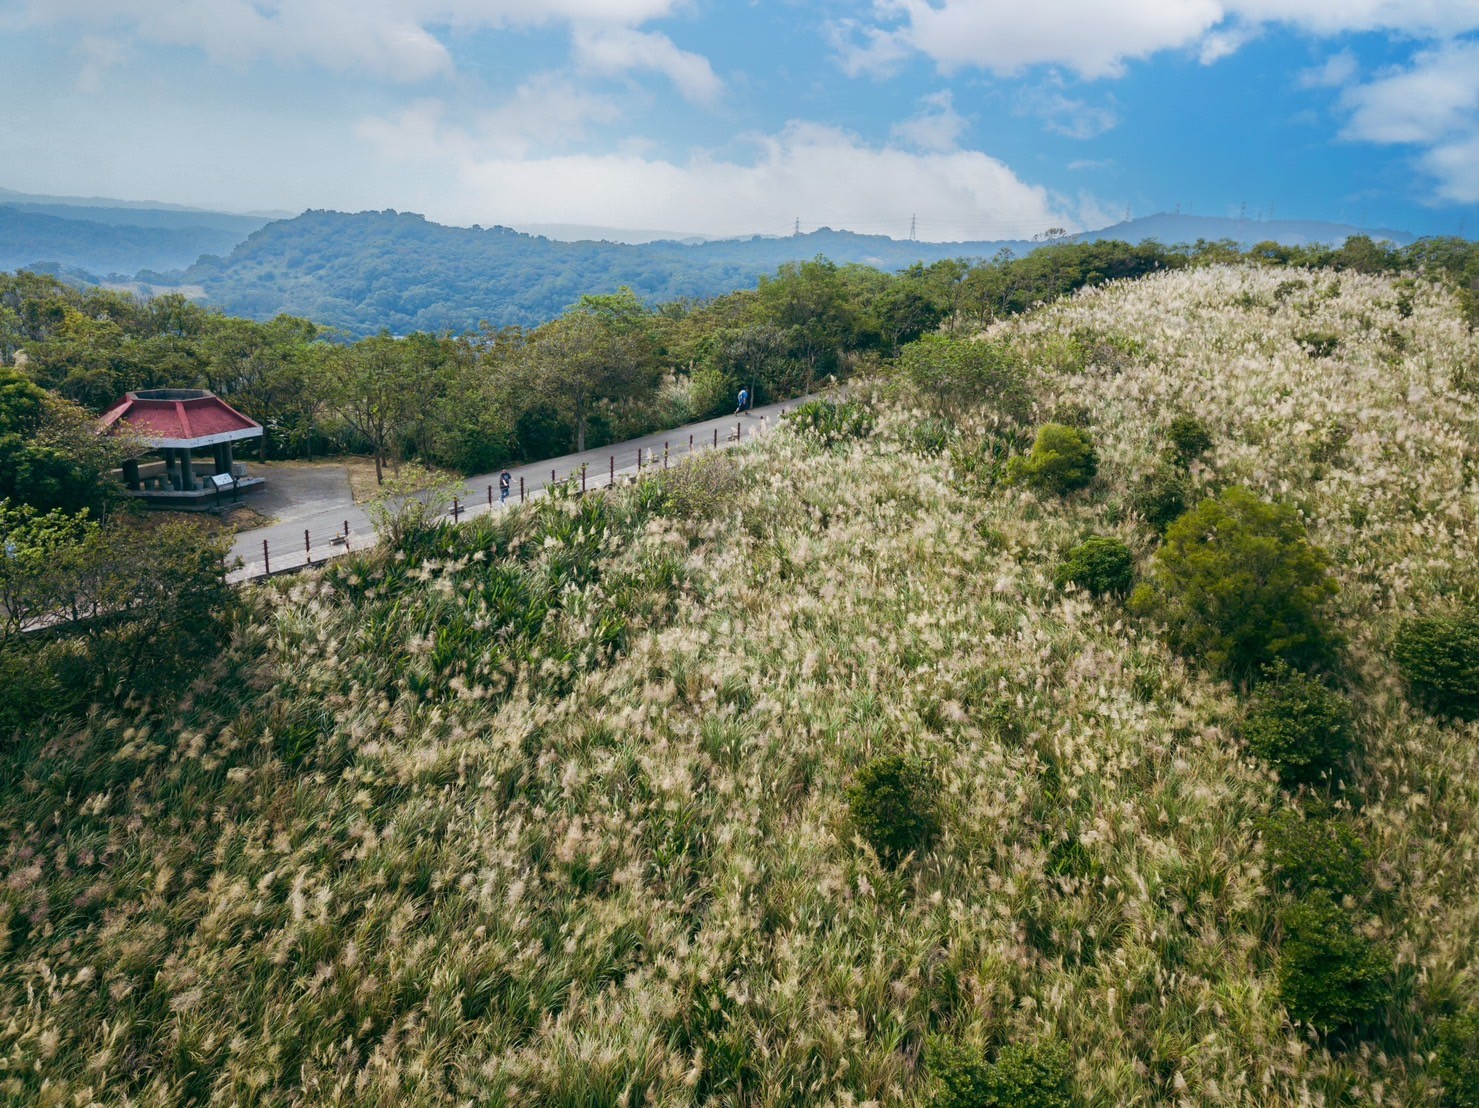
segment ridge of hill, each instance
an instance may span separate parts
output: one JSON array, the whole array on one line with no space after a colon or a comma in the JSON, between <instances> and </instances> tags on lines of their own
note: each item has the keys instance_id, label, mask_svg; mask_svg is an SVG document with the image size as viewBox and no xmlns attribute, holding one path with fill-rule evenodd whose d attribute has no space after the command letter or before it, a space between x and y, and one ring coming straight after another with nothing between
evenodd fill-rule
<instances>
[{"instance_id":1,"label":"ridge of hill","mask_svg":"<svg viewBox=\"0 0 1479 1108\"><path fill-rule=\"evenodd\" d=\"M51 272L72 272L95 283L108 276L126 279L140 269L175 269L192 264L200 255L230 250L254 229L265 224L265 219L152 209L120 209L59 205L15 204L0 202L0 270L28 268Z\"/></svg>"},{"instance_id":2,"label":"ridge of hill","mask_svg":"<svg viewBox=\"0 0 1479 1108\"><path fill-rule=\"evenodd\" d=\"M838 264L860 264L891 270L952 258L988 258L1005 249L1021 255L1043 244L1031 240L943 243L902 240L826 228L783 238L758 236L693 243L658 241L635 245L606 241L554 241L504 228L448 227L414 214L389 211L350 214L317 210L263 227L224 257L203 258L180 274L140 273L139 280L156 288L174 284L202 287L210 304L261 320L283 313L302 316L358 336L387 326L393 333L470 329L479 324L535 326L558 314L584 294L612 292L624 284L650 303L709 297L748 287L783 264L823 256ZM1184 231L1233 238L1245 245L1284 235L1292 242L1340 241L1357 230L1343 225L1288 221L1270 223L1159 215L1078 237L1140 240Z\"/></svg>"},{"instance_id":3,"label":"ridge of hill","mask_svg":"<svg viewBox=\"0 0 1479 1108\"><path fill-rule=\"evenodd\" d=\"M1209 265L1091 289L990 329L991 350L1029 376L1031 413L1023 424L983 392L944 407L937 391L861 382L829 416L610 494L552 499L459 526L411 532L401 546L248 592L229 639L178 701L134 700L22 735L0 752L1 914L8 966L0 987L4 1095L17 1102L658 1103L928 1103L945 1069L1055 1104L1433 1103L1438 1094L1432 1032L1443 1016L1479 1003L1479 723L1445 722L1410 705L1391 648L1402 619L1473 591L1479 536L1473 493L1479 449L1479 341L1445 288L1405 278ZM1144 478L1165 465L1169 423L1193 411L1211 444L1182 474L1192 499L1238 485L1291 508L1288 523L1329 553L1332 623L1345 642L1333 689L1349 705L1356 746L1334 782L1287 792L1243 740L1241 696L1116 600L1058 583L1060 561L1090 534L1120 539L1142 577L1164 547L1134 505ZM1340 916L1323 938L1370 951L1391 992L1351 1038L1316 1035L1287 1005L1291 912L1309 896ZM937 835L915 854L886 865L862 838L852 804L860 768L888 753L929 769ZM1047 419L1080 426L1099 452L1093 482L1067 497L1003 479ZM1345 834L1349 858L1293 856L1273 845L1279 814ZM1356 881L1338 903L1295 884L1300 866L1328 864ZM1017 1062L1007 1076L952 1064L952 1049Z\"/></svg>"}]
</instances>

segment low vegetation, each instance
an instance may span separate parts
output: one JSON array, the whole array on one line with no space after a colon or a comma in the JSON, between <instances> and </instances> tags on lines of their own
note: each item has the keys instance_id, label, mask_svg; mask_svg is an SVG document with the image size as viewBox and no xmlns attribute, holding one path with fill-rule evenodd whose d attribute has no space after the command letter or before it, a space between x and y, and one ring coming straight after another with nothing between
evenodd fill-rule
<instances>
[{"instance_id":1,"label":"low vegetation","mask_svg":"<svg viewBox=\"0 0 1479 1108\"><path fill-rule=\"evenodd\" d=\"M933 404L899 373L866 377L749 447L598 496L561 495L458 526L424 519L383 550L248 590L214 646L166 688L113 691L19 729L0 753L0 916L8 970L0 979L0 1095L17 1103L1070 1104L1472 1103L1479 949L1479 731L1452 708L1454 637L1411 628L1474 600L1479 399L1465 376L1479 349L1453 291L1384 276L1239 265L1186 268L1094 289L991 328L990 340L1031 396L1021 419L994 404ZM1136 505L1146 475L1183 480L1189 510L1160 533ZM1060 567L1094 535L1113 587L1060 587ZM1295 337L1319 330L1341 340L1318 360ZM1141 585L1119 604L1125 553ZM1193 410L1208 438L1171 430Z\"/></svg>"}]
</instances>

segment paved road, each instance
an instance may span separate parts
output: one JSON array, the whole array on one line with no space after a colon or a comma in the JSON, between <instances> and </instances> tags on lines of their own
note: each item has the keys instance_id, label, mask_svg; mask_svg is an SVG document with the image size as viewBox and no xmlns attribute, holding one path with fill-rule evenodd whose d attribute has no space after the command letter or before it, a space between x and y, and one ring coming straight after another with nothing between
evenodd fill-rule
<instances>
[{"instance_id":1,"label":"paved road","mask_svg":"<svg viewBox=\"0 0 1479 1108\"><path fill-rule=\"evenodd\" d=\"M578 479L583 464L590 488L607 485L613 470L618 477L637 472L639 451L643 468L663 464L664 449L673 463L693 452L735 445L737 428L744 443L777 427L780 414L803 401L798 399L757 408L743 415L708 420L621 443L510 469L514 488L509 503L518 503L521 481L526 498L540 493L554 480ZM237 534L232 552L243 564L229 575L234 582L322 561L350 550L358 550L375 543L374 529L363 505L335 505L311 512L295 506L292 520ZM463 517L500 509L497 472L470 477L463 483ZM488 488L492 486L493 507L489 507Z\"/></svg>"}]
</instances>

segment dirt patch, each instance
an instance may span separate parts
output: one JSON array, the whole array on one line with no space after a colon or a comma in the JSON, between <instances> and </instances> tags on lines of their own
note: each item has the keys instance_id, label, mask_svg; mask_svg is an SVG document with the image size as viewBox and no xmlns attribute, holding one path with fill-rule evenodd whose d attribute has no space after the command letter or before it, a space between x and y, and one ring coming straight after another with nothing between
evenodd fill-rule
<instances>
[{"instance_id":1,"label":"dirt patch","mask_svg":"<svg viewBox=\"0 0 1479 1108\"><path fill-rule=\"evenodd\" d=\"M356 458L345 458L341 463L347 472L353 500L357 504L375 500L379 495L380 488L376 480L374 463L372 459Z\"/></svg>"}]
</instances>

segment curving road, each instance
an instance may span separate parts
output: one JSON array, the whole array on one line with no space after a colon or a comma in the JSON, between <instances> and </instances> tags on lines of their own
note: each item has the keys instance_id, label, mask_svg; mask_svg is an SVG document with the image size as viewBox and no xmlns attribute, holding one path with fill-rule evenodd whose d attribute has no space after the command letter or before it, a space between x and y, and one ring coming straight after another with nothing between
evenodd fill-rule
<instances>
[{"instance_id":1,"label":"curving road","mask_svg":"<svg viewBox=\"0 0 1479 1108\"><path fill-rule=\"evenodd\" d=\"M584 464L589 487L605 487L614 472L617 477L638 472L639 451L642 468L663 464L664 450L673 463L693 452L729 447L766 433L777 425L781 413L805 401L804 397L753 409L748 413L703 421L624 442L508 469L514 481L509 503L518 503L521 481L526 498L538 494L554 481L578 478ZM304 504L291 512L292 519L237 534L232 552L242 563L228 575L231 581L242 581L317 563L350 550L362 549L375 543L374 528L363 505L349 504L309 512ZM469 477L463 485L461 517L500 509L497 472Z\"/></svg>"}]
</instances>

